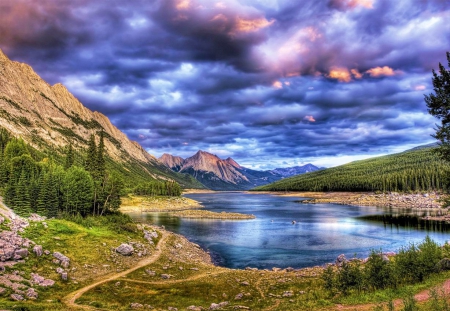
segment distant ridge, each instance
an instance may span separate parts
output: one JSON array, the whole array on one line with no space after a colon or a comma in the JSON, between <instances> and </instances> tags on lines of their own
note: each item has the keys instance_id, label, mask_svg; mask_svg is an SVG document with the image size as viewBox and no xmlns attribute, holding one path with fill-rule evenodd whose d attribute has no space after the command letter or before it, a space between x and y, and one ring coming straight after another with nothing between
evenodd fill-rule
<instances>
[{"instance_id":1,"label":"distant ridge","mask_svg":"<svg viewBox=\"0 0 450 311\"><path fill-rule=\"evenodd\" d=\"M267 184L294 174L299 174L319 169L310 163L302 167L288 168L282 168L274 170L264 171L259 171L250 169L243 167L230 157L224 160L213 154L200 150L194 155L186 159L168 154L163 154L159 159L160 162L175 171L188 174L192 176L209 189L216 190L248 190L258 186Z\"/></svg>"}]
</instances>

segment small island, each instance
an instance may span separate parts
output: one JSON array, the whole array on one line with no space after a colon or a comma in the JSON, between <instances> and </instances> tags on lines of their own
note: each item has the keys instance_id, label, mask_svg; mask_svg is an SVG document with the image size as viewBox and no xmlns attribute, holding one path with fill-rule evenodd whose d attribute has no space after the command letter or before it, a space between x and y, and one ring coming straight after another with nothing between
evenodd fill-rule
<instances>
[{"instance_id":1,"label":"small island","mask_svg":"<svg viewBox=\"0 0 450 311\"><path fill-rule=\"evenodd\" d=\"M215 212L204 210L183 210L185 211L172 212L171 215L182 218L186 218L209 219L221 219L226 220L224 219L234 220L255 219L256 217L251 214L232 213L226 212Z\"/></svg>"},{"instance_id":2,"label":"small island","mask_svg":"<svg viewBox=\"0 0 450 311\"><path fill-rule=\"evenodd\" d=\"M203 210L204 206L192 199L184 197L142 196L130 195L122 199L123 202L120 208L120 211L125 213L130 212L168 212L173 216L183 218L210 219L235 220L254 219L255 215L236 213L220 212L215 212Z\"/></svg>"}]
</instances>

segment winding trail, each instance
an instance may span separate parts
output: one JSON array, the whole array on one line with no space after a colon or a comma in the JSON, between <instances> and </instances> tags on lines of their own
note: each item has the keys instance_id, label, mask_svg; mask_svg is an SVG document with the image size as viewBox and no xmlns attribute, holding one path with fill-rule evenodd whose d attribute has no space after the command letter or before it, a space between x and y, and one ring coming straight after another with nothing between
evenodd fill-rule
<instances>
[{"instance_id":1,"label":"winding trail","mask_svg":"<svg viewBox=\"0 0 450 311\"><path fill-rule=\"evenodd\" d=\"M133 267L122 272L113 274L114 275L105 276L98 280L92 283L69 294L63 298L63 302L67 305L73 308L78 308L90 310L94 310L99 309L88 306L75 304L75 300L81 297L85 293L90 290L104 283L115 280L124 276L138 269L153 263L159 258L162 253L163 248L166 246L166 241L170 234L161 230L160 232L162 236L153 254L150 256L140 261Z\"/></svg>"},{"instance_id":2,"label":"winding trail","mask_svg":"<svg viewBox=\"0 0 450 311\"><path fill-rule=\"evenodd\" d=\"M93 310L102 310L99 308L75 303L75 301L88 291L98 286L107 282L120 279L120 280L132 283L151 284L174 284L197 280L209 276L216 276L228 272L227 268L212 272L203 272L184 279L169 280L163 281L144 281L125 278L125 276L140 268L147 266L157 261L167 246L166 242L170 235L170 232L161 231L161 238L156 247L154 253L150 256L140 261L133 267L124 271L104 276L90 284L75 291L65 296L62 300L67 306L74 309ZM333 307L328 307L322 310L349 310L368 311L372 310L377 304L369 303L370 304L352 305L336 305ZM430 299L430 290L424 290L414 296L415 300L420 303ZM437 286L436 289L443 292L447 298L450 294L450 278L443 283ZM255 286L262 299L266 298L260 284L265 278L259 277L255 284ZM265 308L263 311L276 310L281 303L281 299L276 299L273 305ZM396 309L402 307L402 300L397 298L394 302Z\"/></svg>"}]
</instances>

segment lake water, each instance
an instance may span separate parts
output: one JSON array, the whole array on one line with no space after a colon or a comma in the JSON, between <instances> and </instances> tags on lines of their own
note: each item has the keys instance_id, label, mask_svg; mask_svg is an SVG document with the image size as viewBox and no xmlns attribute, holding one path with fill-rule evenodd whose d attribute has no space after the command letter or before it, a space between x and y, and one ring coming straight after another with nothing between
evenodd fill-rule
<instances>
[{"instance_id":1,"label":"lake water","mask_svg":"<svg viewBox=\"0 0 450 311\"><path fill-rule=\"evenodd\" d=\"M207 210L246 213L256 215L256 220L216 220L182 219L170 216L165 213L129 213L135 219L158 225L163 225L169 230L183 235L211 252L220 265L232 268L256 267L262 269L276 267L289 267L298 268L319 265L334 261L339 254L344 254L348 257L356 256L361 258L367 257L371 250L396 251L411 242L417 243L423 241L427 234L440 245L450 239L450 231L443 223L428 221L420 221L410 211L406 211L371 207L363 207L329 204L304 204L298 203L299 198L262 194L251 194L235 192L227 193L190 194L186 196L202 203Z\"/></svg>"}]
</instances>

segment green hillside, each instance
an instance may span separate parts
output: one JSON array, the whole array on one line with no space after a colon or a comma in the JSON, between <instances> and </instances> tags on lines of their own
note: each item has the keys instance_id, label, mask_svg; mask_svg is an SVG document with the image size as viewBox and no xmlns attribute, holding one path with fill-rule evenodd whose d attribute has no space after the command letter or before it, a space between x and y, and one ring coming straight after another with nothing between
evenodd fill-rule
<instances>
[{"instance_id":1,"label":"green hillside","mask_svg":"<svg viewBox=\"0 0 450 311\"><path fill-rule=\"evenodd\" d=\"M255 188L254 191L421 191L440 190L445 188L445 182L450 166L438 158L436 153L433 151L435 147L429 147L422 148L416 148L401 153L352 162L347 164L323 170L295 176L281 180L271 184Z\"/></svg>"}]
</instances>

